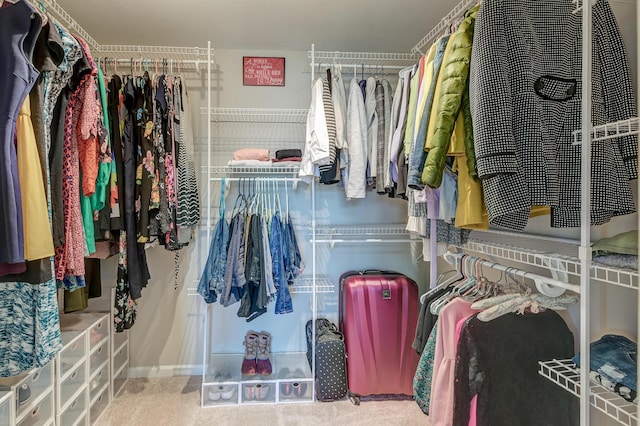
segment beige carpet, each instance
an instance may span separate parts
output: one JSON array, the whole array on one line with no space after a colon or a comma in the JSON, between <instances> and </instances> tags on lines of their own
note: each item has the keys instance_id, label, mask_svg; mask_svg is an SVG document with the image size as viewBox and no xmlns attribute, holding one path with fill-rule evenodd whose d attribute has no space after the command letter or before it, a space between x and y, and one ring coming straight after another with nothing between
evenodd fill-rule
<instances>
[{"instance_id":1,"label":"beige carpet","mask_svg":"<svg viewBox=\"0 0 640 426\"><path fill-rule=\"evenodd\" d=\"M362 402L360 406L354 406L348 401L343 401L328 403L290 404L200 408L200 377L177 377L157 379L130 379L122 393L116 398L99 419L95 426L150 425L182 426L187 425L288 425L292 426L333 425L430 425L428 419L414 401L374 401Z\"/></svg>"}]
</instances>

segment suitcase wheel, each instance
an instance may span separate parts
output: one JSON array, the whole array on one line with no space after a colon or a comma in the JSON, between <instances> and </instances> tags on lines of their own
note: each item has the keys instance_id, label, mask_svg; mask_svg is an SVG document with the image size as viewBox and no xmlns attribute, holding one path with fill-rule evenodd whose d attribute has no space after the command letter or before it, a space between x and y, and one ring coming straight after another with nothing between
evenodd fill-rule
<instances>
[{"instance_id":1,"label":"suitcase wheel","mask_svg":"<svg viewBox=\"0 0 640 426\"><path fill-rule=\"evenodd\" d=\"M360 396L352 393L349 390L348 392L348 397L352 404L358 406L360 405Z\"/></svg>"}]
</instances>

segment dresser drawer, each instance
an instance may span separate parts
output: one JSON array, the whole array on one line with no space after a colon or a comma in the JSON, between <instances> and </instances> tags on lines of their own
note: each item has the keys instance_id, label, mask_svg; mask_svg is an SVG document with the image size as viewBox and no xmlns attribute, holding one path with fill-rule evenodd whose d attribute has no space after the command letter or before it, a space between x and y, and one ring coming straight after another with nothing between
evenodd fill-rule
<instances>
[{"instance_id":1,"label":"dresser drawer","mask_svg":"<svg viewBox=\"0 0 640 426\"><path fill-rule=\"evenodd\" d=\"M7 391L5 392L0 392L0 426L10 426L11 422L11 410L13 402L14 401L12 392Z\"/></svg>"},{"instance_id":2,"label":"dresser drawer","mask_svg":"<svg viewBox=\"0 0 640 426\"><path fill-rule=\"evenodd\" d=\"M100 416L105 410L109 404L109 397L108 393L109 389L105 389L97 398L92 404L90 408L89 418L91 426L97 421Z\"/></svg>"},{"instance_id":3,"label":"dresser drawer","mask_svg":"<svg viewBox=\"0 0 640 426\"><path fill-rule=\"evenodd\" d=\"M122 347L114 354L114 358L113 363L114 367L114 371L117 375L117 373L124 364L128 362L128 343Z\"/></svg>"},{"instance_id":4,"label":"dresser drawer","mask_svg":"<svg viewBox=\"0 0 640 426\"><path fill-rule=\"evenodd\" d=\"M60 379L66 374L84 358L87 352L86 344L85 331L63 331L61 335L63 342L63 348L59 355L59 368L58 370Z\"/></svg>"},{"instance_id":5,"label":"dresser drawer","mask_svg":"<svg viewBox=\"0 0 640 426\"><path fill-rule=\"evenodd\" d=\"M53 392L49 392L49 394L37 404L31 407L29 411L18 417L19 421L17 423L18 426L43 426L51 423L54 417L53 396Z\"/></svg>"},{"instance_id":6,"label":"dresser drawer","mask_svg":"<svg viewBox=\"0 0 640 426\"><path fill-rule=\"evenodd\" d=\"M64 381L59 384L59 408L64 409L74 396L85 386L86 378L86 364L84 361L79 367L70 374L68 376Z\"/></svg>"},{"instance_id":7,"label":"dresser drawer","mask_svg":"<svg viewBox=\"0 0 640 426\"><path fill-rule=\"evenodd\" d=\"M90 402L92 402L104 391L105 387L109 384L110 380L109 367L110 369L109 363L107 363L94 375L89 384Z\"/></svg>"},{"instance_id":8,"label":"dresser drawer","mask_svg":"<svg viewBox=\"0 0 640 426\"><path fill-rule=\"evenodd\" d=\"M91 377L101 368L103 364L109 360L109 343L106 339L102 344L93 351L90 357L90 361L89 365L90 371L89 376Z\"/></svg>"},{"instance_id":9,"label":"dresser drawer","mask_svg":"<svg viewBox=\"0 0 640 426\"><path fill-rule=\"evenodd\" d=\"M86 394L87 393L83 392L75 398L59 417L59 426L68 425L70 426L78 424L79 420L83 418L86 414L86 409L87 405L86 398Z\"/></svg>"}]
</instances>

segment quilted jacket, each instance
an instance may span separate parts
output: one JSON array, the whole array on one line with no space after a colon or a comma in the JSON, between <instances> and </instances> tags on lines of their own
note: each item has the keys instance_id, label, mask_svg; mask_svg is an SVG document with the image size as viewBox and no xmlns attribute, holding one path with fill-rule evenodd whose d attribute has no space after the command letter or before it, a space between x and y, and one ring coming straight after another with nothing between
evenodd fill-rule
<instances>
[{"instance_id":1,"label":"quilted jacket","mask_svg":"<svg viewBox=\"0 0 640 426\"><path fill-rule=\"evenodd\" d=\"M478 12L479 6L475 6L466 15L455 34L450 38L451 50L443 61L442 70L440 96L434 104L435 111L432 112L431 118L436 120L433 126L434 132L428 136L430 146L425 146L429 151L423 171L422 182L431 187L436 188L440 186L448 149L456 121L461 110L469 110L468 83L475 19ZM475 176L475 160L472 127L469 114L465 114L464 118L465 136L465 148L468 166L471 176Z\"/></svg>"}]
</instances>

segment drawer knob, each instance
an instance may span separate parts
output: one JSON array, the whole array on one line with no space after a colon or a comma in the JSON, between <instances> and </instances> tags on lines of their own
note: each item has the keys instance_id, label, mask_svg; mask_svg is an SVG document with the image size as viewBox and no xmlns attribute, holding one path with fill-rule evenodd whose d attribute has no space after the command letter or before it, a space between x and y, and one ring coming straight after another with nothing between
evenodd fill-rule
<instances>
[{"instance_id":1,"label":"drawer knob","mask_svg":"<svg viewBox=\"0 0 640 426\"><path fill-rule=\"evenodd\" d=\"M78 372L77 370L73 372L71 376L72 381L73 380L76 379L77 375L78 377Z\"/></svg>"},{"instance_id":2,"label":"drawer knob","mask_svg":"<svg viewBox=\"0 0 640 426\"><path fill-rule=\"evenodd\" d=\"M34 417L38 415L40 408L40 406L37 407L32 411L31 416Z\"/></svg>"},{"instance_id":3,"label":"drawer knob","mask_svg":"<svg viewBox=\"0 0 640 426\"><path fill-rule=\"evenodd\" d=\"M78 400L76 400L71 404L70 409L74 410L78 403Z\"/></svg>"},{"instance_id":4,"label":"drawer knob","mask_svg":"<svg viewBox=\"0 0 640 426\"><path fill-rule=\"evenodd\" d=\"M40 372L35 372L33 376L32 377L32 382L35 382L39 380L40 376Z\"/></svg>"}]
</instances>

